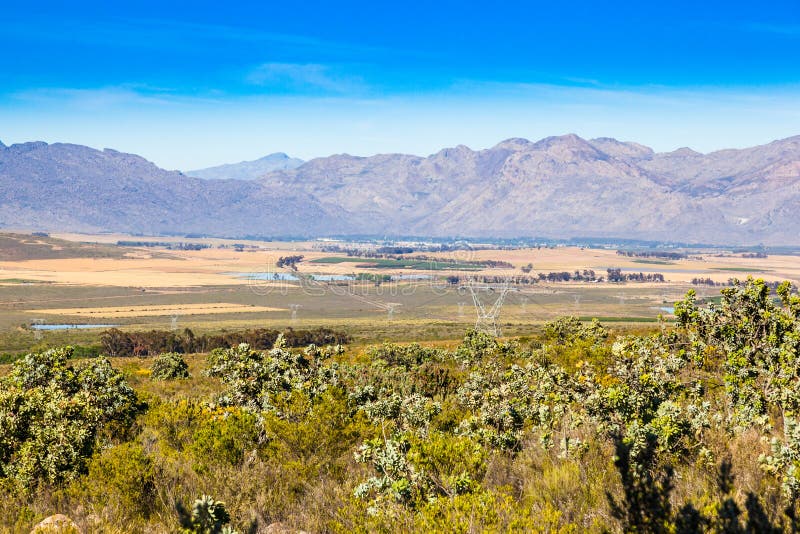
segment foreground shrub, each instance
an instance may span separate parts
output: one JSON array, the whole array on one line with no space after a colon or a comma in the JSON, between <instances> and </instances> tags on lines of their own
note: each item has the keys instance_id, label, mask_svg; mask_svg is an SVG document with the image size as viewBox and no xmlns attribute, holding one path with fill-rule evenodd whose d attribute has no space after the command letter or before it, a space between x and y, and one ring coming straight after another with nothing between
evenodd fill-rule
<instances>
[{"instance_id":1,"label":"foreground shrub","mask_svg":"<svg viewBox=\"0 0 800 534\"><path fill-rule=\"evenodd\" d=\"M581 341L588 341L594 344L598 344L603 342L608 338L608 333L597 319L592 320L588 325L583 323L577 318L573 316L568 316L549 322L544 325L544 335L546 339L561 345L566 345Z\"/></svg>"},{"instance_id":2,"label":"foreground shrub","mask_svg":"<svg viewBox=\"0 0 800 534\"><path fill-rule=\"evenodd\" d=\"M218 349L211 352L207 375L219 378L227 387L226 391L218 400L221 406L242 406L254 412L273 412L283 416L281 406L295 392L304 394L312 404L317 397L338 383L338 367L335 363L328 365L323 361L336 354L340 354L344 351L339 345L322 349L310 344L302 353L294 353L287 349L284 338L280 336L276 341L274 348L268 352L256 351L246 344L242 344L230 349Z\"/></svg>"},{"instance_id":3,"label":"foreground shrub","mask_svg":"<svg viewBox=\"0 0 800 534\"><path fill-rule=\"evenodd\" d=\"M343 361L338 348L291 350L282 337L269 352L245 344L212 352L206 373L220 380L193 379L189 397L165 400L175 387L146 384L153 396L149 413L137 419L135 439L119 444L107 437L131 424L119 392L121 378L101 359L73 369L61 353L28 355L3 379L0 397L0 445L4 483L0 480L0 526L23 532L55 510L62 510L89 532L177 532L180 526L175 503L191 503L198 494L212 494L229 505L205 497L184 510L179 520L187 532L223 532L229 514L235 527L244 532L272 531L279 526L312 532L766 532L799 531L800 460L800 300L788 285L779 286L780 304L761 281L749 280L726 289L719 304L702 306L690 295L675 307L677 322L644 335L615 336L598 325L568 318L552 322L528 343L506 342L472 331L455 350L385 344ZM41 473L39 481L78 478L66 487L41 484L29 493L18 491L20 474ZM90 455L87 476L69 475L74 466ZM100 518L95 529L88 517Z\"/></svg>"},{"instance_id":4,"label":"foreground shrub","mask_svg":"<svg viewBox=\"0 0 800 534\"><path fill-rule=\"evenodd\" d=\"M189 379L188 365L181 355L176 353L164 353L155 358L151 367L151 379L157 381L166 380Z\"/></svg>"},{"instance_id":5,"label":"foreground shrub","mask_svg":"<svg viewBox=\"0 0 800 534\"><path fill-rule=\"evenodd\" d=\"M156 404L141 421L148 429L146 436L147 440L181 452L184 458L184 463L198 472L206 472L210 466L224 467L241 465L247 454L259 448L263 440L256 416L238 407L214 408L204 403L182 399L181 400Z\"/></svg>"},{"instance_id":6,"label":"foreground shrub","mask_svg":"<svg viewBox=\"0 0 800 534\"><path fill-rule=\"evenodd\" d=\"M40 482L56 483L73 479L86 470L86 462L92 455L100 432L113 426L116 435L130 426L138 409L136 395L119 372L104 357L73 366L66 363L72 354L72 348L66 347L28 355L15 364L10 374L0 380L0 475L25 489L30 489Z\"/></svg>"},{"instance_id":7,"label":"foreground shrub","mask_svg":"<svg viewBox=\"0 0 800 534\"><path fill-rule=\"evenodd\" d=\"M382 360L390 365L401 366L408 369L418 366L426 362L435 361L440 361L445 359L445 352L439 349L423 347L416 343L408 345L402 345L391 343L384 343L383 345L372 347L366 351L371 360Z\"/></svg>"},{"instance_id":8,"label":"foreground shrub","mask_svg":"<svg viewBox=\"0 0 800 534\"><path fill-rule=\"evenodd\" d=\"M102 451L94 456L88 464L88 473L82 484L86 496L106 510L106 515L115 518L118 522L134 521L139 517L148 518L155 505L154 501L156 492L154 467L153 462L139 442L128 442Z\"/></svg>"},{"instance_id":9,"label":"foreground shrub","mask_svg":"<svg viewBox=\"0 0 800 534\"><path fill-rule=\"evenodd\" d=\"M578 528L571 524L564 524L561 512L548 504L544 509L534 512L523 503L518 503L513 497L494 492L482 491L477 493L458 495L451 499L439 499L424 506L415 518L414 525L415 530L421 532L448 532L457 533L484 532L518 532L558 534L570 534L578 532Z\"/></svg>"},{"instance_id":10,"label":"foreground shrub","mask_svg":"<svg viewBox=\"0 0 800 534\"><path fill-rule=\"evenodd\" d=\"M220 501L215 501L211 496L203 495L193 503L191 514L186 514L183 510L179 509L179 513L181 516L182 533L189 534L236 534L236 531L227 525L230 521L230 516L225 507L225 503Z\"/></svg>"}]
</instances>

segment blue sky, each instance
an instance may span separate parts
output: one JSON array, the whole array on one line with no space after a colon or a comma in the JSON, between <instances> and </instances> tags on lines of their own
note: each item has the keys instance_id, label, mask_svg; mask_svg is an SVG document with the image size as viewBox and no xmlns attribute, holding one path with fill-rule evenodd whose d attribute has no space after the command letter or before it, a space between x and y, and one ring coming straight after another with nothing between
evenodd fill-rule
<instances>
[{"instance_id":1,"label":"blue sky","mask_svg":"<svg viewBox=\"0 0 800 534\"><path fill-rule=\"evenodd\" d=\"M388 152L431 153L456 143L483 149L509 137L537 138L571 132L587 137L611 136L669 150L688 145L702 151L757 144L800 133L800 1L779 2L532 2L204 2L189 2L11 2L3 6L0 24L0 138L5 144L30 140L65 141L136 152L168 168L187 169L254 158L279 150L304 159L342 152L360 155Z\"/></svg>"}]
</instances>

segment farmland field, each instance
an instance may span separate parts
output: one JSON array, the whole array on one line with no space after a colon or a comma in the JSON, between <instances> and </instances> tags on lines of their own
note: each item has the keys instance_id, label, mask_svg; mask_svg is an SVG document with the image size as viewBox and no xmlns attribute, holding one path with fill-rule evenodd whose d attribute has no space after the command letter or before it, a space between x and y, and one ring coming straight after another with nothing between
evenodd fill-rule
<instances>
[{"instance_id":1,"label":"farmland field","mask_svg":"<svg viewBox=\"0 0 800 534\"><path fill-rule=\"evenodd\" d=\"M448 283L445 278L505 280L545 273L592 270L602 276L611 267L626 273L662 273L666 281L613 283L577 281L511 284L497 322L505 335L524 335L545 321L567 314L583 318L600 317L618 329L639 328L663 315L669 317L669 307L692 287L703 297L718 295L719 287L690 284L693 278L709 279L722 285L731 277L759 276L769 281L800 280L800 268L792 255L749 258L725 250L695 251L680 260L621 256L614 250L575 247L487 248L404 254L401 259L352 256L322 250L319 242L238 242L230 240L66 234L43 237L5 233L0 241L0 353L73 340L89 343L96 339L100 331L64 332L35 332L29 325L50 323L117 324L124 329L152 329L189 328L202 332L265 327L276 328L325 326L348 329L358 342L417 339L426 340L454 340L478 319L472 297L462 282ZM189 244L207 247L199 250L171 250L161 246L117 246L133 240L144 243ZM490 284L478 285L476 293L481 302L490 308L498 296ZM275 266L280 257L302 255L294 270ZM500 267L487 267L487 262L498 262ZM528 275L520 269L530 264Z\"/></svg>"},{"instance_id":2,"label":"farmland field","mask_svg":"<svg viewBox=\"0 0 800 534\"><path fill-rule=\"evenodd\" d=\"M161 317L174 314L189 315L218 314L279 311L278 307L274 308L225 303L215 303L213 304L154 305L133 305L120 307L76 308L46 309L37 309L34 313L49 315L91 317L116 318L145 317L154 316Z\"/></svg>"}]
</instances>

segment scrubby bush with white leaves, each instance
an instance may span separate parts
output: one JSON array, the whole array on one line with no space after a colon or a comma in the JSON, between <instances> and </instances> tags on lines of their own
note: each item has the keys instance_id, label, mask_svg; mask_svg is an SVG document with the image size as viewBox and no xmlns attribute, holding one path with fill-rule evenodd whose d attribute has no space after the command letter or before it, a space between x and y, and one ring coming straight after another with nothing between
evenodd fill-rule
<instances>
[{"instance_id":1,"label":"scrubby bush with white leaves","mask_svg":"<svg viewBox=\"0 0 800 534\"><path fill-rule=\"evenodd\" d=\"M0 380L0 477L28 490L42 482L53 484L74 479L86 470L86 463L98 445L102 431L110 429L105 439L129 428L139 408L136 395L124 378L105 358L87 360L73 365L70 360L73 348L68 347L29 354L14 364L10 373Z\"/></svg>"},{"instance_id":2,"label":"scrubby bush with white leaves","mask_svg":"<svg viewBox=\"0 0 800 534\"><path fill-rule=\"evenodd\" d=\"M151 379L155 381L189 379L188 365L181 355L176 353L163 353L155 358L151 367Z\"/></svg>"}]
</instances>

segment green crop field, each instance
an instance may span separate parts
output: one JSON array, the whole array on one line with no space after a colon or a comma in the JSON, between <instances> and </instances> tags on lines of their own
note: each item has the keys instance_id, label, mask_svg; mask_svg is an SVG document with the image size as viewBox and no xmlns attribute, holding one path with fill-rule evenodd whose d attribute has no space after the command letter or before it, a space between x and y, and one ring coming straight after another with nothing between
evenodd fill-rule
<instances>
[{"instance_id":1,"label":"green crop field","mask_svg":"<svg viewBox=\"0 0 800 534\"><path fill-rule=\"evenodd\" d=\"M741 267L719 267L715 270L724 271L736 272L755 273L762 273L769 272L769 270L761 268Z\"/></svg>"}]
</instances>

